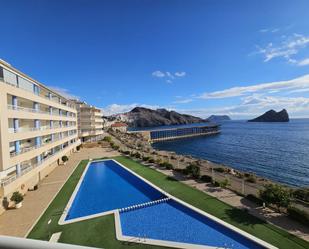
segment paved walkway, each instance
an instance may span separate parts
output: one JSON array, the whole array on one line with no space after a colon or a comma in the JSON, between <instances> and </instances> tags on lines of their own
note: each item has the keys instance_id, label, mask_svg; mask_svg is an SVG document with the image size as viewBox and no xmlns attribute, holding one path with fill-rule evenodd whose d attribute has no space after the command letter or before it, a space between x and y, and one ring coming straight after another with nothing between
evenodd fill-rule
<instances>
[{"instance_id":1,"label":"paved walkway","mask_svg":"<svg viewBox=\"0 0 309 249\"><path fill-rule=\"evenodd\" d=\"M166 170L156 167L152 167L166 175L172 176L180 181L184 183L200 190L206 193L211 196L215 197L224 202L232 206L242 209L246 208L251 214L259 218L275 225L309 242L309 227L301 224L291 219L285 215L273 211L267 208L263 209L262 207L258 206L254 203L236 194L230 190L218 187L214 187L210 184L200 183L192 179L184 179L183 175L174 172L170 170Z\"/></svg>"},{"instance_id":2,"label":"paved walkway","mask_svg":"<svg viewBox=\"0 0 309 249\"><path fill-rule=\"evenodd\" d=\"M38 190L34 191L28 191L24 199L22 208L5 211L0 217L0 234L4 235L20 237L24 237L32 226L44 211L59 190L76 167L80 160L84 159L93 158L107 157L119 155L119 153L108 148L103 148L95 147L97 148L81 149L80 153L75 153L70 156L69 160L65 166L59 166L40 182Z\"/></svg>"}]
</instances>

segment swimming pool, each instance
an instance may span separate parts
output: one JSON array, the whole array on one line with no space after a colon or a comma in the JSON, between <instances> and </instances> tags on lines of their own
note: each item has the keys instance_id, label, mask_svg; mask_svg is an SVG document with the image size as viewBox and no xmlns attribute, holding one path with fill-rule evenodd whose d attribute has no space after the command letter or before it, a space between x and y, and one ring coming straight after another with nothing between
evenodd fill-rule
<instances>
[{"instance_id":1,"label":"swimming pool","mask_svg":"<svg viewBox=\"0 0 309 249\"><path fill-rule=\"evenodd\" d=\"M66 209L59 221L60 225L66 224L91 218L114 213L115 221L116 235L119 240L181 248L232 248L247 249L276 248L269 244L250 235L166 193L148 181L144 179L115 160L103 160L92 162L88 164L68 203Z\"/></svg>"},{"instance_id":2,"label":"swimming pool","mask_svg":"<svg viewBox=\"0 0 309 249\"><path fill-rule=\"evenodd\" d=\"M112 160L107 160L105 161L93 162L89 164L85 171L86 173L82 176L81 181L77 189L73 195L73 199L68 212L65 218L66 221L82 217L110 211L163 198L165 197L163 193L152 187L144 181L131 173Z\"/></svg>"},{"instance_id":3,"label":"swimming pool","mask_svg":"<svg viewBox=\"0 0 309 249\"><path fill-rule=\"evenodd\" d=\"M203 245L218 248L236 248L243 249L247 248L254 249L258 249L265 248L237 233L203 215L198 213L174 200L168 200L168 201L153 205L125 212L120 212L120 219L123 236L136 237L143 239L160 240L191 244Z\"/></svg>"}]
</instances>

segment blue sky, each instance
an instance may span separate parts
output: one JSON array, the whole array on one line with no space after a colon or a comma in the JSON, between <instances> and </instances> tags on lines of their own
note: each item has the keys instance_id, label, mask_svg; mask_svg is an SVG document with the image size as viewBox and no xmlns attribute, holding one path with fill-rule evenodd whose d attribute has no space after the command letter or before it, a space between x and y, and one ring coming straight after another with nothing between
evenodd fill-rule
<instances>
[{"instance_id":1,"label":"blue sky","mask_svg":"<svg viewBox=\"0 0 309 249\"><path fill-rule=\"evenodd\" d=\"M236 1L228 0L216 1L171 1L102 0L48 1L43 0L31 1L1 1L1 20L0 57L39 81L69 95L76 96L91 104L101 107L108 113L127 111L137 105L155 108L159 107L170 108L181 112L205 117L211 114L227 114L236 119L250 118L272 108L278 110L286 107L292 117L309 117L309 2L305 0L286 1L282 0Z\"/></svg>"}]
</instances>

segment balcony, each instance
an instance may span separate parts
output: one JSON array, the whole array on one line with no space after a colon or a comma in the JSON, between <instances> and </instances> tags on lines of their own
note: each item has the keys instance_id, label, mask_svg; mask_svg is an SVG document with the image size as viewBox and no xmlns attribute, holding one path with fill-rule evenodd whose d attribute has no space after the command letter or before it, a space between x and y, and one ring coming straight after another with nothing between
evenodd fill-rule
<instances>
[{"instance_id":1,"label":"balcony","mask_svg":"<svg viewBox=\"0 0 309 249\"><path fill-rule=\"evenodd\" d=\"M27 127L23 128L23 127L17 129L11 128L8 129L8 132L11 133L27 132L36 131L43 131L52 129L65 128L76 127L75 125L72 125L68 126L52 126L54 127L46 126L38 128L32 127Z\"/></svg>"},{"instance_id":2,"label":"balcony","mask_svg":"<svg viewBox=\"0 0 309 249\"><path fill-rule=\"evenodd\" d=\"M63 149L58 151L53 154L51 154L46 157L42 159L40 163L33 163L25 162L27 163L22 163L21 168L22 168L20 176L15 174L10 176L8 176L0 180L0 186L3 187L4 187L15 181L21 177L25 175L32 170L43 164L50 159L55 158L53 159L57 160L57 156L61 155L61 153L65 154L66 153L71 149L79 145L80 143L79 139L75 142L68 145L70 146L68 146Z\"/></svg>"},{"instance_id":3,"label":"balcony","mask_svg":"<svg viewBox=\"0 0 309 249\"><path fill-rule=\"evenodd\" d=\"M54 143L58 141L62 140L69 137L73 138L76 137L76 132L75 134L65 135L61 136L63 137L58 137L52 140L47 140L49 141L41 144L42 145L37 145L21 148L19 153L15 152L10 152L10 156L11 158L28 152L36 149L41 148L52 143Z\"/></svg>"},{"instance_id":4,"label":"balcony","mask_svg":"<svg viewBox=\"0 0 309 249\"><path fill-rule=\"evenodd\" d=\"M49 93L50 91L46 89L48 88L44 88L41 86L39 86L31 82L18 75L15 76L18 78L19 78L18 82L23 82L23 85L13 84L9 82L5 80L7 79L0 78L0 82L16 88L21 89L28 92L32 93L40 97L51 101L70 108L73 109L75 109L75 105L71 104L72 103L66 104L69 102L65 101L65 102L59 100L60 96L59 98L55 93L51 94L53 95L53 98L50 98L48 94L44 94L44 92ZM33 91L33 85L34 85L38 86L39 89L41 89L40 93L38 94Z\"/></svg>"},{"instance_id":5,"label":"balcony","mask_svg":"<svg viewBox=\"0 0 309 249\"><path fill-rule=\"evenodd\" d=\"M53 112L51 113L48 111L38 110L31 108L24 107L18 106L16 106L8 104L7 107L10 110L26 112L38 114L43 114L48 115L62 117L73 118L76 116L71 114L67 116L68 115L63 115L57 112Z\"/></svg>"}]
</instances>

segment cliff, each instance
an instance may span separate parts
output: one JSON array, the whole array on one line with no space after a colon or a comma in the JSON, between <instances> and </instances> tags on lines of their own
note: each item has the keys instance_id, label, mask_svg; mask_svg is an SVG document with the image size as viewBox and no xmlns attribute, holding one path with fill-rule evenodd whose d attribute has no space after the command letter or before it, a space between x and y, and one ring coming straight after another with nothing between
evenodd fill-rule
<instances>
[{"instance_id":1,"label":"cliff","mask_svg":"<svg viewBox=\"0 0 309 249\"><path fill-rule=\"evenodd\" d=\"M132 127L149 127L153 126L174 125L189 124L207 122L206 120L200 118L185 114L181 114L177 112L173 111L169 111L165 109L160 109L154 110L146 108L140 107L136 107L129 112L122 114L122 120L123 120Z\"/></svg>"}]
</instances>

